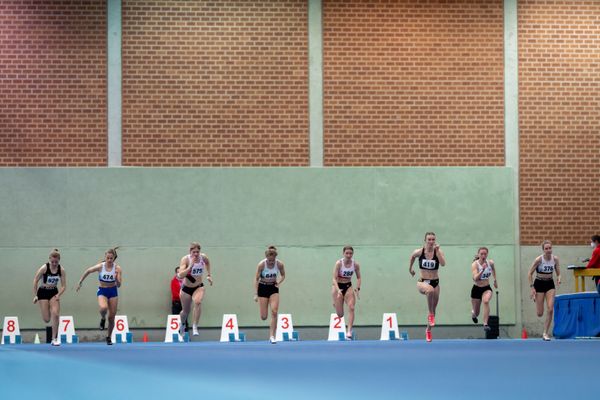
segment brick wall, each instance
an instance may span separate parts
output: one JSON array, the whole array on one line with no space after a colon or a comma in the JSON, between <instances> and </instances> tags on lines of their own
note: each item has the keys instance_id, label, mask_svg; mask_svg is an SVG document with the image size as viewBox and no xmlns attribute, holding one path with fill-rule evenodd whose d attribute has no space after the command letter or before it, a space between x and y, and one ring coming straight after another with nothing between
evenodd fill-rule
<instances>
[{"instance_id":1,"label":"brick wall","mask_svg":"<svg viewBox=\"0 0 600 400\"><path fill-rule=\"evenodd\" d=\"M0 166L106 166L107 154L106 127L106 5L104 1L82 1L2 0L0 4Z\"/></svg>"},{"instance_id":2,"label":"brick wall","mask_svg":"<svg viewBox=\"0 0 600 400\"><path fill-rule=\"evenodd\" d=\"M309 162L308 143L308 102L307 3L303 0L277 1L258 1L208 2L172 1L124 1L123 13L123 164L133 166L307 166Z\"/></svg>"},{"instance_id":3,"label":"brick wall","mask_svg":"<svg viewBox=\"0 0 600 400\"><path fill-rule=\"evenodd\" d=\"M600 234L600 1L541 1L521 0L518 7L519 21L519 58L520 164L521 242L525 244L539 244L545 238L560 244L586 244L592 234Z\"/></svg>"},{"instance_id":4,"label":"brick wall","mask_svg":"<svg viewBox=\"0 0 600 400\"><path fill-rule=\"evenodd\" d=\"M123 1L123 165L156 166L308 166L307 11L306 1L269 1L256 2ZM502 1L411 1L324 0L324 112L325 166L499 166L503 165L503 60ZM546 237L559 244L581 244L600 231L600 132L600 1L519 1L519 69L521 233L522 244L537 244ZM4 0L0 4L0 166L106 166L106 1L28 1Z\"/></svg>"},{"instance_id":5,"label":"brick wall","mask_svg":"<svg viewBox=\"0 0 600 400\"><path fill-rule=\"evenodd\" d=\"M324 0L324 116L325 166L504 166L503 89L503 4L502 0L458 1L407 0L403 1Z\"/></svg>"}]
</instances>

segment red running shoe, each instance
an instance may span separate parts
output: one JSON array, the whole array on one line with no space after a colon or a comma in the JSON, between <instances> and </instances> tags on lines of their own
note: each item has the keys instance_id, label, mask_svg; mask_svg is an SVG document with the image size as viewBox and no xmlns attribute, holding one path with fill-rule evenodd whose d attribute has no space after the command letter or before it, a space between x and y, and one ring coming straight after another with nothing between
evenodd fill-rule
<instances>
[{"instance_id":1,"label":"red running shoe","mask_svg":"<svg viewBox=\"0 0 600 400\"><path fill-rule=\"evenodd\" d=\"M428 317L428 322L429 326L433 327L434 325L435 327L435 318L434 314L429 314Z\"/></svg>"},{"instance_id":2,"label":"red running shoe","mask_svg":"<svg viewBox=\"0 0 600 400\"><path fill-rule=\"evenodd\" d=\"M431 342L432 340L432 332L430 330L426 330L426 340L427 342Z\"/></svg>"}]
</instances>

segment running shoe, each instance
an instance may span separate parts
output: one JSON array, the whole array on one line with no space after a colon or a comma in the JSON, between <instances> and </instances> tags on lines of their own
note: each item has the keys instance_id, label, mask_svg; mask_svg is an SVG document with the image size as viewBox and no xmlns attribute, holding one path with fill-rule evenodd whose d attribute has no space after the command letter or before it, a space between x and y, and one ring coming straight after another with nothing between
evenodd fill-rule
<instances>
[{"instance_id":1,"label":"running shoe","mask_svg":"<svg viewBox=\"0 0 600 400\"><path fill-rule=\"evenodd\" d=\"M99 330L104 330L105 328L106 319L105 318L101 318L99 325Z\"/></svg>"},{"instance_id":2,"label":"running shoe","mask_svg":"<svg viewBox=\"0 0 600 400\"><path fill-rule=\"evenodd\" d=\"M108 336L106 338L106 343L107 345L111 345L113 344L111 340L111 338L112 337Z\"/></svg>"},{"instance_id":3,"label":"running shoe","mask_svg":"<svg viewBox=\"0 0 600 400\"><path fill-rule=\"evenodd\" d=\"M57 338L53 339L52 338L51 345L54 346L60 346L61 344L60 340Z\"/></svg>"},{"instance_id":4,"label":"running shoe","mask_svg":"<svg viewBox=\"0 0 600 400\"><path fill-rule=\"evenodd\" d=\"M484 331L488 332L492 329L488 326L490 325L484 324L483 327Z\"/></svg>"},{"instance_id":5,"label":"running shoe","mask_svg":"<svg viewBox=\"0 0 600 400\"><path fill-rule=\"evenodd\" d=\"M274 336L272 336L269 338L269 342L272 344L276 344L276 341Z\"/></svg>"},{"instance_id":6,"label":"running shoe","mask_svg":"<svg viewBox=\"0 0 600 400\"><path fill-rule=\"evenodd\" d=\"M430 330L426 330L426 340L427 342L431 342L432 340L432 332Z\"/></svg>"},{"instance_id":7,"label":"running shoe","mask_svg":"<svg viewBox=\"0 0 600 400\"><path fill-rule=\"evenodd\" d=\"M431 327L435 326L435 315L433 314L429 314L428 317L428 325Z\"/></svg>"},{"instance_id":8,"label":"running shoe","mask_svg":"<svg viewBox=\"0 0 600 400\"><path fill-rule=\"evenodd\" d=\"M351 331L347 332L346 336L346 340L352 340L353 338L353 333L354 332Z\"/></svg>"},{"instance_id":9,"label":"running shoe","mask_svg":"<svg viewBox=\"0 0 600 400\"><path fill-rule=\"evenodd\" d=\"M478 319L476 315L475 315L473 311L472 310L472 314L471 315L473 323L477 324L478 323Z\"/></svg>"},{"instance_id":10,"label":"running shoe","mask_svg":"<svg viewBox=\"0 0 600 400\"><path fill-rule=\"evenodd\" d=\"M545 332L542 336L543 341L550 341L551 339Z\"/></svg>"},{"instance_id":11,"label":"running shoe","mask_svg":"<svg viewBox=\"0 0 600 400\"><path fill-rule=\"evenodd\" d=\"M197 326L194 325L193 328L193 336L199 336L199 334Z\"/></svg>"}]
</instances>

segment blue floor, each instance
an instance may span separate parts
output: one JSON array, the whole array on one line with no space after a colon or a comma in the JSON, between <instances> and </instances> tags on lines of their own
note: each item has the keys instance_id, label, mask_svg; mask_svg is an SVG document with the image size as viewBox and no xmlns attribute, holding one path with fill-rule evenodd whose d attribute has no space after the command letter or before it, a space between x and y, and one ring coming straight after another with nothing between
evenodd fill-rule
<instances>
[{"instance_id":1,"label":"blue floor","mask_svg":"<svg viewBox=\"0 0 600 400\"><path fill-rule=\"evenodd\" d=\"M557 340L546 342L538 340L434 340L431 344L421 340L387 342L373 341L338 342L314 341L288 342L272 345L266 342L225 343L201 342L181 344L139 343L108 346L98 343L85 343L52 348L48 345L25 345L0 346L0 389L3 399L17 398L64 399L167 399L182 400L190 398L217 399L307 399L370 398L443 399L447 398L500 399L522 398L569 399L594 396L598 392L590 382L597 382L600 340Z\"/></svg>"}]
</instances>

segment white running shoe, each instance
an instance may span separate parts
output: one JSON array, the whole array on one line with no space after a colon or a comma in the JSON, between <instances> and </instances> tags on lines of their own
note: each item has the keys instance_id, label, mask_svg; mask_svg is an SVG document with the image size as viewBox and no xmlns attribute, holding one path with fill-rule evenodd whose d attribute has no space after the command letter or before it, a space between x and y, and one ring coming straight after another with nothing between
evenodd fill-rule
<instances>
[{"instance_id":1,"label":"white running shoe","mask_svg":"<svg viewBox=\"0 0 600 400\"><path fill-rule=\"evenodd\" d=\"M545 333L543 333L542 337L543 341L551 341L551 338Z\"/></svg>"},{"instance_id":2,"label":"white running shoe","mask_svg":"<svg viewBox=\"0 0 600 400\"><path fill-rule=\"evenodd\" d=\"M272 344L276 344L276 341L274 336L272 336L269 338L269 342Z\"/></svg>"},{"instance_id":3,"label":"white running shoe","mask_svg":"<svg viewBox=\"0 0 600 400\"><path fill-rule=\"evenodd\" d=\"M194 325L193 328L193 336L199 336L199 334L197 326Z\"/></svg>"},{"instance_id":4,"label":"white running shoe","mask_svg":"<svg viewBox=\"0 0 600 400\"><path fill-rule=\"evenodd\" d=\"M60 340L57 338L53 339L52 338L51 345L54 346L60 346L61 344Z\"/></svg>"}]
</instances>

